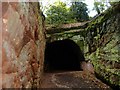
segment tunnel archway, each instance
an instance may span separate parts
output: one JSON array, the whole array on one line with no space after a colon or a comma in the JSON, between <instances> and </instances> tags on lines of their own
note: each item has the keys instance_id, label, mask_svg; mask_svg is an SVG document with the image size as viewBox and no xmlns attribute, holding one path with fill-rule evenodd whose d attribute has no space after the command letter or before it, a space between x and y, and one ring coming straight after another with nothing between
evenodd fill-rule
<instances>
[{"instance_id":1,"label":"tunnel archway","mask_svg":"<svg viewBox=\"0 0 120 90\"><path fill-rule=\"evenodd\" d=\"M67 39L64 40L56 41L49 43L46 44L45 54L44 69L46 71L61 71L59 70L64 71L76 71L81 70L80 67L80 62L85 61L84 55L83 54L80 48L74 41Z\"/></svg>"}]
</instances>

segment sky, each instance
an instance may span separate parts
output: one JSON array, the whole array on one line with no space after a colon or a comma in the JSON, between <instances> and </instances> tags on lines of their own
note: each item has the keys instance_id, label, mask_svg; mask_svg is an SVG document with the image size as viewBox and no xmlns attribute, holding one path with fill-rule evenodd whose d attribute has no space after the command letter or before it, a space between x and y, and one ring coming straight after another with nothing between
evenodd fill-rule
<instances>
[{"instance_id":1,"label":"sky","mask_svg":"<svg viewBox=\"0 0 120 90\"><path fill-rule=\"evenodd\" d=\"M85 0L85 2L88 6L87 5L89 12L90 10L89 16L93 17L94 16L98 13L95 11L93 11L94 4L94 0Z\"/></svg>"},{"instance_id":2,"label":"sky","mask_svg":"<svg viewBox=\"0 0 120 90\"><path fill-rule=\"evenodd\" d=\"M97 13L97 12L92 10L94 5L92 4L94 4L94 0L85 0L85 3L89 6L87 6L89 11L91 12L87 14L90 14L88 15L92 17L96 15ZM47 5L52 4L57 1L61 1L67 3L71 2L69 1L71 0L42 0L42 5L45 6L49 6ZM82 1L82 0L78 0L80 1ZM77 1L79 1L77 0L75 0Z\"/></svg>"}]
</instances>

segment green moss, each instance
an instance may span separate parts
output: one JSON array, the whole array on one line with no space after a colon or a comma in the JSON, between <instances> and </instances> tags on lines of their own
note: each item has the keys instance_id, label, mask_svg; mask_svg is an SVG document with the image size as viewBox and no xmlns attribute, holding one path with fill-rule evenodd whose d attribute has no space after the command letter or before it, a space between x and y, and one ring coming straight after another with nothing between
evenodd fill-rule
<instances>
[{"instance_id":1,"label":"green moss","mask_svg":"<svg viewBox=\"0 0 120 90\"><path fill-rule=\"evenodd\" d=\"M117 19L115 18L116 14L120 13L120 9L117 8L120 8L120 3L115 6L112 7L103 13L97 18L89 23L88 27L82 32L77 33L64 33L64 32L58 35L58 37L56 34L55 38L58 39L62 37L63 39L68 38L72 39L73 40L80 46L83 51L84 49L85 57L86 59L90 59L94 66L95 70L95 72L99 74L101 76L107 81L112 84L119 85L120 85L120 81L115 81L119 79L120 77L120 73L119 69L115 68L114 65L115 61L117 64L120 60L119 51L119 45L120 43L118 43L120 38L120 33L116 34L117 30L119 30L118 22L116 22ZM78 35L82 35L80 36L84 38L81 42L81 39L77 37L77 39L73 38L73 37ZM92 48L95 48L95 50L90 52L91 47ZM116 29L117 26L118 29ZM116 27L115 26L116 23Z\"/></svg>"}]
</instances>

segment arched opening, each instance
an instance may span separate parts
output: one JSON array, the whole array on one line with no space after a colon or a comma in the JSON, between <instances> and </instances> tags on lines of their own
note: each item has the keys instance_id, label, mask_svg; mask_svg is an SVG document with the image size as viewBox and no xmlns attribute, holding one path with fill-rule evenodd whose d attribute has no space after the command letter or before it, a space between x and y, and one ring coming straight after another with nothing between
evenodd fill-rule
<instances>
[{"instance_id":1,"label":"arched opening","mask_svg":"<svg viewBox=\"0 0 120 90\"><path fill-rule=\"evenodd\" d=\"M45 54L44 69L46 71L76 71L81 70L80 67L80 63L81 61L85 61L84 55L83 54L80 48L74 41L67 39L64 40L56 41L49 43L46 44Z\"/></svg>"}]
</instances>

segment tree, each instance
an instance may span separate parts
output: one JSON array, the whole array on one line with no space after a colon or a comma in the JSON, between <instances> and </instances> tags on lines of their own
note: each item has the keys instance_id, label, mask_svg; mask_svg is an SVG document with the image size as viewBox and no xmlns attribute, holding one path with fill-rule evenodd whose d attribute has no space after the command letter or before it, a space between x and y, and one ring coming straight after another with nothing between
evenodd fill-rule
<instances>
[{"instance_id":1,"label":"tree","mask_svg":"<svg viewBox=\"0 0 120 90\"><path fill-rule=\"evenodd\" d=\"M70 13L72 13L72 17L70 18L75 19L79 22L80 21L85 21L89 19L89 17L87 11L88 11L87 6L85 3L81 2L72 2L72 4L70 8Z\"/></svg>"},{"instance_id":2,"label":"tree","mask_svg":"<svg viewBox=\"0 0 120 90\"><path fill-rule=\"evenodd\" d=\"M105 9L109 7L109 4L108 6L109 2L106 1L108 0L103 0L97 1L99 0L94 0L94 6L93 10L96 10L98 14L102 13Z\"/></svg>"},{"instance_id":3,"label":"tree","mask_svg":"<svg viewBox=\"0 0 120 90\"><path fill-rule=\"evenodd\" d=\"M101 12L103 12L104 8L104 4L101 2L94 2L94 10L96 10L99 15Z\"/></svg>"},{"instance_id":4,"label":"tree","mask_svg":"<svg viewBox=\"0 0 120 90\"><path fill-rule=\"evenodd\" d=\"M46 12L47 17L46 17L48 25L49 24L59 24L68 23L69 22L69 18L68 15L69 17L68 12L69 12L67 8L65 3L58 1L60 2L56 2L53 6L52 4L50 7Z\"/></svg>"}]
</instances>

